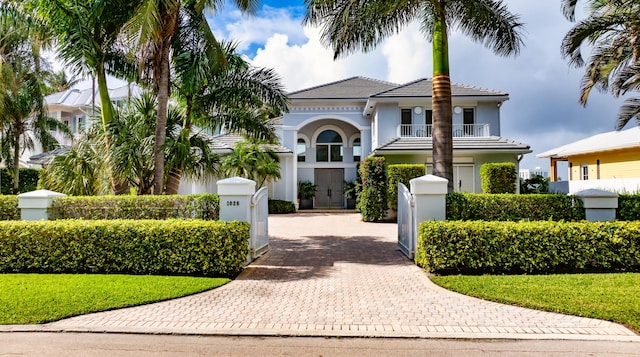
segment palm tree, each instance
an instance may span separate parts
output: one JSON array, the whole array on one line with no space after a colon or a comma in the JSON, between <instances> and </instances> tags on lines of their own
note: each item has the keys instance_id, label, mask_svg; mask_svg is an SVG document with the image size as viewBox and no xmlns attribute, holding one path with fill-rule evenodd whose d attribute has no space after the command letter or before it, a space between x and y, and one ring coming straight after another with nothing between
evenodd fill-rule
<instances>
[{"instance_id":1,"label":"palm tree","mask_svg":"<svg viewBox=\"0 0 640 357\"><path fill-rule=\"evenodd\" d=\"M260 188L269 180L280 178L280 169L278 156L270 147L263 142L255 141L239 141L235 144L231 153L224 157L222 164L222 170L226 177L239 176L255 181Z\"/></svg>"},{"instance_id":2,"label":"palm tree","mask_svg":"<svg viewBox=\"0 0 640 357\"><path fill-rule=\"evenodd\" d=\"M433 116L433 160L434 174L449 179L448 191L453 191L453 159L451 84L450 79L448 51L448 34L451 29L458 28L474 40L483 44L499 55L517 54L522 44L519 17L509 12L502 0L433 0L399 1L371 0L305 0L307 7L305 22L309 24L319 24L323 26L322 39L333 48L335 58L359 50L370 51L386 38L398 32L412 21L419 21L426 39L432 42L433 63L432 94Z\"/></svg>"},{"instance_id":3,"label":"palm tree","mask_svg":"<svg viewBox=\"0 0 640 357\"><path fill-rule=\"evenodd\" d=\"M43 84L41 78L40 37L36 32L32 32L27 24L18 21L14 22L2 21L0 25L0 33L5 34L0 40L0 57L3 59L1 69L2 86L0 98L0 111L1 155L6 165L10 170L14 179L13 192L17 192L19 185L19 162L21 154L26 150L34 150L36 140L45 152L58 146L57 140L51 135L50 130L57 130L66 135L71 135L69 128L61 122L47 115L44 103Z\"/></svg>"},{"instance_id":4,"label":"palm tree","mask_svg":"<svg viewBox=\"0 0 640 357\"><path fill-rule=\"evenodd\" d=\"M222 8L223 0L142 0L139 4L135 15L129 22L126 29L128 39L141 54L140 59L150 73L152 87L158 98L158 109L155 132L154 166L155 170L154 194L162 194L164 187L164 147L166 139L166 132L168 105L170 94L171 79L170 66L172 59L173 44L181 23L187 19L201 18L198 29L206 41L205 45L212 51L217 47L215 39L204 18L204 11L209 10L215 13ZM233 0L234 4L243 11L252 12L256 9L257 0Z\"/></svg>"},{"instance_id":5,"label":"palm tree","mask_svg":"<svg viewBox=\"0 0 640 357\"><path fill-rule=\"evenodd\" d=\"M71 88L79 82L79 79L73 75L70 79L67 74L63 69L58 71L51 71L44 73L44 79L45 85L44 94L47 95L54 93L61 92Z\"/></svg>"},{"instance_id":6,"label":"palm tree","mask_svg":"<svg viewBox=\"0 0 640 357\"><path fill-rule=\"evenodd\" d=\"M579 22L567 33L562 43L562 55L569 60L570 65L586 68L581 84L581 94L579 102L583 105L587 104L588 98L593 88L606 92L610 91L615 98L632 91L637 92L640 88L640 0L589 0L590 13L587 18ZM620 109L616 126L619 131L633 118L640 119L640 98L628 98ZM565 14L571 21L575 20L575 7L578 0L563 0L563 9ZM585 61L581 52L583 44L588 44L593 48L591 56Z\"/></svg>"}]
</instances>

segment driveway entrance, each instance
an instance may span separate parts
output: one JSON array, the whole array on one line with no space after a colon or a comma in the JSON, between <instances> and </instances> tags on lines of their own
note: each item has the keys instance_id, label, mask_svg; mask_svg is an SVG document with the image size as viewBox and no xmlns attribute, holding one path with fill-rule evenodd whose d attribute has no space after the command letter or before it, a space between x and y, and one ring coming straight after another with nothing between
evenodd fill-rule
<instances>
[{"instance_id":1,"label":"driveway entrance","mask_svg":"<svg viewBox=\"0 0 640 357\"><path fill-rule=\"evenodd\" d=\"M40 326L40 330L246 335L409 337L483 338L504 338L639 339L634 333L622 326L609 322L537 311L480 300L448 291L433 284L426 273L397 251L397 225L389 223L367 223L360 221L360 214L307 213L286 215L273 215L268 219L272 249L252 264L234 281L220 288L183 298L125 309L80 316Z\"/></svg>"}]
</instances>

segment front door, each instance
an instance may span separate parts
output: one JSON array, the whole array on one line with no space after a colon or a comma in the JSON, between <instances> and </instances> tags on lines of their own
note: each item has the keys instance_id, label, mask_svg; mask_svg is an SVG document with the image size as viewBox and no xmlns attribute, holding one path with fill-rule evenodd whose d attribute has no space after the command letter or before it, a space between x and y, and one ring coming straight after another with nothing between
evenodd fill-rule
<instances>
[{"instance_id":1,"label":"front door","mask_svg":"<svg viewBox=\"0 0 640 357\"><path fill-rule=\"evenodd\" d=\"M326 207L343 208L344 202L343 189L344 169L315 169L315 183L317 186L315 207Z\"/></svg>"},{"instance_id":2,"label":"front door","mask_svg":"<svg viewBox=\"0 0 640 357\"><path fill-rule=\"evenodd\" d=\"M454 165L454 188L455 192L464 192L475 193L475 184L474 165Z\"/></svg>"}]
</instances>

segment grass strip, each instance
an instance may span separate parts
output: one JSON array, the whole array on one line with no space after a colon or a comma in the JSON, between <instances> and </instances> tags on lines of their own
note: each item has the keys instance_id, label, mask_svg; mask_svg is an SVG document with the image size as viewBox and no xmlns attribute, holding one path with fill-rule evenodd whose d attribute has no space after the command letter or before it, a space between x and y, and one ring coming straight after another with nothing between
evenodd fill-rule
<instances>
[{"instance_id":1,"label":"grass strip","mask_svg":"<svg viewBox=\"0 0 640 357\"><path fill-rule=\"evenodd\" d=\"M640 333L640 273L619 273L617 274L576 274L554 275L527 275L435 276L431 278L433 282L445 288L464 294L488 300L536 309L573 315L601 319L620 323Z\"/></svg>"},{"instance_id":2,"label":"grass strip","mask_svg":"<svg viewBox=\"0 0 640 357\"><path fill-rule=\"evenodd\" d=\"M56 274L0 274L0 324L32 324L43 323L83 314L138 305L185 296L218 287L230 281L230 279L174 276L111 275Z\"/></svg>"}]
</instances>

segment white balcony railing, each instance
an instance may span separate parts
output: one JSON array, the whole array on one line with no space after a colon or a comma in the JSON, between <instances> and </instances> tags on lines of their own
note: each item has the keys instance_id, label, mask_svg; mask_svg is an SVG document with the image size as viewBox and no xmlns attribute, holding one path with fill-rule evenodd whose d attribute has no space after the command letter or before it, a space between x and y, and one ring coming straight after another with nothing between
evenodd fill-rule
<instances>
[{"instance_id":1,"label":"white balcony railing","mask_svg":"<svg viewBox=\"0 0 640 357\"><path fill-rule=\"evenodd\" d=\"M453 124L453 138L462 137L486 137L490 136L489 124ZM421 124L401 124L398 128L398 136L411 138L420 137L432 137L433 129L433 125Z\"/></svg>"}]
</instances>

